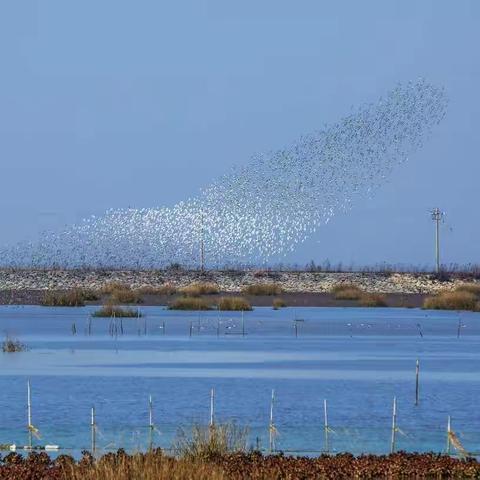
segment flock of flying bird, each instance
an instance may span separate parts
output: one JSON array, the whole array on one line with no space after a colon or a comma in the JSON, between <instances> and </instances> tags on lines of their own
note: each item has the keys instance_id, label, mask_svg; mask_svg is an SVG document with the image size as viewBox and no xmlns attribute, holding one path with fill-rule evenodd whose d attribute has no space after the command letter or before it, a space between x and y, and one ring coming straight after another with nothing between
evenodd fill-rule
<instances>
[{"instance_id":1,"label":"flock of flying bird","mask_svg":"<svg viewBox=\"0 0 480 480\"><path fill-rule=\"evenodd\" d=\"M201 191L200 195L170 207L108 210L103 216L92 216L62 231L44 233L39 242L25 242L0 250L0 259L4 265L15 267L95 267L162 268L174 263L197 268L203 261L208 267L245 264L259 264L279 259L309 237L321 226L327 223L336 212L348 209L358 195L367 195L380 185L393 169L421 146L432 130L446 115L447 100L444 90L421 80L403 85L399 85L375 104L364 105L336 123L302 138L290 147L255 156L249 163L223 176Z\"/></svg>"}]
</instances>

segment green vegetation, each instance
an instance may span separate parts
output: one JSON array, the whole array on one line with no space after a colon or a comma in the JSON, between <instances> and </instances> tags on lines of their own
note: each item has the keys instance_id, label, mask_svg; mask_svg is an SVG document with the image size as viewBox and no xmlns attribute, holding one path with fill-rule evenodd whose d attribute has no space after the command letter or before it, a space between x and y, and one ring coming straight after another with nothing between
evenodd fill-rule
<instances>
[{"instance_id":1,"label":"green vegetation","mask_svg":"<svg viewBox=\"0 0 480 480\"><path fill-rule=\"evenodd\" d=\"M280 298L274 298L272 304L274 310L278 310L278 309L286 307L287 305L284 299Z\"/></svg>"},{"instance_id":2,"label":"green vegetation","mask_svg":"<svg viewBox=\"0 0 480 480\"><path fill-rule=\"evenodd\" d=\"M116 306L112 305L104 305L99 309L95 311L92 315L94 317L122 317L127 318L142 317L142 313L137 309L121 307Z\"/></svg>"},{"instance_id":3,"label":"green vegetation","mask_svg":"<svg viewBox=\"0 0 480 480\"><path fill-rule=\"evenodd\" d=\"M428 297L424 300L423 307L425 309L458 310L462 310L479 311L479 296L474 293L460 289L461 290L447 291L441 291L436 295Z\"/></svg>"},{"instance_id":4,"label":"green vegetation","mask_svg":"<svg viewBox=\"0 0 480 480\"><path fill-rule=\"evenodd\" d=\"M220 291L217 285L212 283L197 282L189 285L181 289L182 294L188 297L198 297L201 295L207 295L216 294Z\"/></svg>"},{"instance_id":5,"label":"green vegetation","mask_svg":"<svg viewBox=\"0 0 480 480\"><path fill-rule=\"evenodd\" d=\"M212 310L213 308L211 303L207 300L203 298L195 297L179 297L174 300L168 307L168 309L173 310Z\"/></svg>"},{"instance_id":6,"label":"green vegetation","mask_svg":"<svg viewBox=\"0 0 480 480\"><path fill-rule=\"evenodd\" d=\"M2 352L6 353L23 352L28 350L27 346L19 341L18 339L11 338L7 336L3 342L2 343Z\"/></svg>"},{"instance_id":7,"label":"green vegetation","mask_svg":"<svg viewBox=\"0 0 480 480\"><path fill-rule=\"evenodd\" d=\"M271 283L258 283L249 285L242 289L242 293L246 295L259 296L268 296L279 295L283 293L282 289L279 284Z\"/></svg>"},{"instance_id":8,"label":"green vegetation","mask_svg":"<svg viewBox=\"0 0 480 480\"><path fill-rule=\"evenodd\" d=\"M251 311L252 309L251 304L245 298L241 297L235 297L221 297L218 301L217 305L219 310L226 311Z\"/></svg>"}]
</instances>

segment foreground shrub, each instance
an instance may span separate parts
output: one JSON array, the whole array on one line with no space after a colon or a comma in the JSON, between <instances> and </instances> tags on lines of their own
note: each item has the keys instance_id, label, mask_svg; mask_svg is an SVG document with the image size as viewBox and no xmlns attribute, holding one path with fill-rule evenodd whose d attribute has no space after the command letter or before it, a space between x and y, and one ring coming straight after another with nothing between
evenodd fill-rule
<instances>
[{"instance_id":1,"label":"foreground shrub","mask_svg":"<svg viewBox=\"0 0 480 480\"><path fill-rule=\"evenodd\" d=\"M121 307L116 306L112 305L104 305L99 309L95 311L92 315L94 317L122 317L126 318L141 317L142 313L137 309Z\"/></svg>"},{"instance_id":2,"label":"foreground shrub","mask_svg":"<svg viewBox=\"0 0 480 480\"><path fill-rule=\"evenodd\" d=\"M211 310L212 306L210 302L203 298L191 297L179 297L172 302L168 307L168 309L173 310Z\"/></svg>"},{"instance_id":3,"label":"foreground shrub","mask_svg":"<svg viewBox=\"0 0 480 480\"><path fill-rule=\"evenodd\" d=\"M170 284L165 284L157 287L151 286L145 286L141 287L136 291L141 295L173 295L177 292L177 288Z\"/></svg>"},{"instance_id":4,"label":"foreground shrub","mask_svg":"<svg viewBox=\"0 0 480 480\"><path fill-rule=\"evenodd\" d=\"M385 297L383 295L371 293L363 293L360 298L359 301L360 305L366 307L386 307L387 305Z\"/></svg>"},{"instance_id":5,"label":"foreground shrub","mask_svg":"<svg viewBox=\"0 0 480 480\"><path fill-rule=\"evenodd\" d=\"M247 448L249 429L245 427L241 427L232 422L231 423L217 424L210 426L194 425L190 431L181 428L177 433L177 436L174 442L174 451L179 455L187 459L194 460L206 461L218 458L230 453L246 452Z\"/></svg>"},{"instance_id":6,"label":"foreground shrub","mask_svg":"<svg viewBox=\"0 0 480 480\"><path fill-rule=\"evenodd\" d=\"M335 299L340 300L358 300L361 298L363 291L357 286L353 284L347 283L339 284L335 286L330 290Z\"/></svg>"},{"instance_id":7,"label":"foreground shrub","mask_svg":"<svg viewBox=\"0 0 480 480\"><path fill-rule=\"evenodd\" d=\"M219 310L228 311L248 311L252 310L251 304L245 298L241 297L221 297L218 301L217 305Z\"/></svg>"},{"instance_id":8,"label":"foreground shrub","mask_svg":"<svg viewBox=\"0 0 480 480\"><path fill-rule=\"evenodd\" d=\"M276 310L283 308L287 306L286 301L281 298L275 298L272 303L273 309Z\"/></svg>"},{"instance_id":9,"label":"foreground shrub","mask_svg":"<svg viewBox=\"0 0 480 480\"><path fill-rule=\"evenodd\" d=\"M467 291L444 291L434 296L428 297L424 300L423 307L425 309L459 310L469 310L473 311L478 310L478 299L475 294Z\"/></svg>"},{"instance_id":10,"label":"foreground shrub","mask_svg":"<svg viewBox=\"0 0 480 480\"><path fill-rule=\"evenodd\" d=\"M181 291L185 296L196 297L202 295L206 295L215 294L219 292L218 286L212 283L196 282L198 283L193 283L181 289Z\"/></svg>"},{"instance_id":11,"label":"foreground shrub","mask_svg":"<svg viewBox=\"0 0 480 480\"><path fill-rule=\"evenodd\" d=\"M260 296L264 295L265 296L280 295L283 291L281 287L277 284L273 283L256 283L258 284L247 285L241 292L247 295Z\"/></svg>"},{"instance_id":12,"label":"foreground shrub","mask_svg":"<svg viewBox=\"0 0 480 480\"><path fill-rule=\"evenodd\" d=\"M28 349L26 345L22 343L17 339L11 338L7 336L5 340L2 343L2 352L6 353L10 353L27 351Z\"/></svg>"},{"instance_id":13,"label":"foreground shrub","mask_svg":"<svg viewBox=\"0 0 480 480\"><path fill-rule=\"evenodd\" d=\"M66 292L46 292L40 302L42 306L77 307L84 306L85 304L84 292L80 289L76 289Z\"/></svg>"}]
</instances>

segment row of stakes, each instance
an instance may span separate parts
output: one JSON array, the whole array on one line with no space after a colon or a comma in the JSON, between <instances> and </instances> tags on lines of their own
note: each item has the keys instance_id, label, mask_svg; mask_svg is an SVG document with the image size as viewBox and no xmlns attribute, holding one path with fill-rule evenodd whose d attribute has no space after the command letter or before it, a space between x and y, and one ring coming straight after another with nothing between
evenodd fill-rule
<instances>
[{"instance_id":1,"label":"row of stakes","mask_svg":"<svg viewBox=\"0 0 480 480\"><path fill-rule=\"evenodd\" d=\"M40 435L39 430L33 425L32 418L31 385L29 379L27 382L27 415L28 445L20 448L27 451L37 450L56 451L60 450L60 446L56 445L33 446L33 437L39 439ZM269 422L268 428L269 444L268 452L272 453L276 452L276 438L278 434L274 418L275 390L272 390L270 403ZM450 455L452 445L461 456L467 456L469 455L452 429L451 424L451 416L447 417L447 439L446 452ZM397 424L397 401L395 396L393 400L390 449L390 453L394 453L396 449L397 433L402 433ZM329 434L335 431L329 426L328 417L327 400L325 399L323 403L324 417L324 424L323 428L324 436L324 447L323 452L328 454L331 450ZM154 422L153 400L151 394L148 399L149 433L149 450L152 450L154 445L154 433L156 429ZM95 407L91 407L90 427L91 431L91 452L95 455L97 452L97 427ZM215 389L212 388L210 394L210 413L209 426L211 430L215 427ZM416 374L415 405L419 406L419 376L420 368L419 359L416 362ZM8 447L10 451L15 451L19 448L13 444ZM257 440L257 447L259 447L258 438Z\"/></svg>"},{"instance_id":2,"label":"row of stakes","mask_svg":"<svg viewBox=\"0 0 480 480\"><path fill-rule=\"evenodd\" d=\"M115 337L124 334L123 318L111 315L108 330L109 335ZM137 324L137 331L138 335L147 335L147 322L146 318L143 318L143 324L140 322L142 317L138 311L137 317L135 317ZM92 316L90 315L87 320L87 323L85 329L85 335L92 335ZM191 320L189 327L189 336L193 337L196 327L198 333L200 330L200 320L199 318L197 328ZM241 331L240 335L245 336L246 334L246 327L245 322L244 313L242 310L241 315ZM295 319L293 323L294 334L297 339L299 333L298 322L304 322L300 319ZM221 321L217 319L216 335L220 337L221 325ZM73 322L71 328L72 335L77 335L77 327L75 322ZM164 320L161 327L162 335L166 335L166 324Z\"/></svg>"}]
</instances>

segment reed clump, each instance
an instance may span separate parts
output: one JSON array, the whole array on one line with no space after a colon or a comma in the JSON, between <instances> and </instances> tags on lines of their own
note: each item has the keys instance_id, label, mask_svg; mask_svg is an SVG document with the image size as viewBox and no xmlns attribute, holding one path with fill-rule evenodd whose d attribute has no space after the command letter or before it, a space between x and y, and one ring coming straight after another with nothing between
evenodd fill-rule
<instances>
[{"instance_id":1,"label":"reed clump","mask_svg":"<svg viewBox=\"0 0 480 480\"><path fill-rule=\"evenodd\" d=\"M141 296L138 291L129 289L120 289L114 290L111 295L111 299L114 303L121 304L139 304L143 301Z\"/></svg>"},{"instance_id":2,"label":"reed clump","mask_svg":"<svg viewBox=\"0 0 480 480\"><path fill-rule=\"evenodd\" d=\"M137 291L141 295L153 295L168 296L173 295L177 292L177 288L173 285L168 283L163 285L157 286L148 286L148 285L140 287Z\"/></svg>"},{"instance_id":3,"label":"reed clump","mask_svg":"<svg viewBox=\"0 0 480 480\"><path fill-rule=\"evenodd\" d=\"M247 452L248 448L248 443L249 431L248 427L238 426L234 421L222 424L216 424L209 426L193 425L190 432L182 428L177 431L177 436L174 442L174 450L176 454L188 460L203 461L209 461L220 458L226 454L233 453Z\"/></svg>"},{"instance_id":4,"label":"reed clump","mask_svg":"<svg viewBox=\"0 0 480 480\"><path fill-rule=\"evenodd\" d=\"M382 294L368 293L362 293L359 300L359 304L364 307L384 307L388 306L386 301L385 296L381 295Z\"/></svg>"},{"instance_id":5,"label":"reed clump","mask_svg":"<svg viewBox=\"0 0 480 480\"><path fill-rule=\"evenodd\" d=\"M283 308L287 306L287 304L284 299L280 298L274 298L272 304L274 310L279 310L277 309Z\"/></svg>"},{"instance_id":6,"label":"reed clump","mask_svg":"<svg viewBox=\"0 0 480 480\"><path fill-rule=\"evenodd\" d=\"M121 282L115 281L110 281L103 285L101 289L101 293L103 294L110 295L119 290L122 291L127 290L131 290L131 289L130 285Z\"/></svg>"},{"instance_id":7,"label":"reed clump","mask_svg":"<svg viewBox=\"0 0 480 480\"><path fill-rule=\"evenodd\" d=\"M42 306L57 307L80 307L85 305L85 298L83 290L79 289L69 291L65 292L61 292L47 291L44 295L40 302Z\"/></svg>"},{"instance_id":8,"label":"reed clump","mask_svg":"<svg viewBox=\"0 0 480 480\"><path fill-rule=\"evenodd\" d=\"M142 313L136 308L121 307L113 305L104 305L99 309L92 313L92 317L119 317L128 318L143 317Z\"/></svg>"},{"instance_id":9,"label":"reed clump","mask_svg":"<svg viewBox=\"0 0 480 480\"><path fill-rule=\"evenodd\" d=\"M173 310L212 310L213 308L211 302L204 298L198 297L179 297L169 304L168 309Z\"/></svg>"},{"instance_id":10,"label":"reed clump","mask_svg":"<svg viewBox=\"0 0 480 480\"><path fill-rule=\"evenodd\" d=\"M3 342L2 343L2 352L4 353L8 353L23 352L28 350L28 347L17 339L13 338L7 336Z\"/></svg>"},{"instance_id":11,"label":"reed clump","mask_svg":"<svg viewBox=\"0 0 480 480\"><path fill-rule=\"evenodd\" d=\"M252 284L247 286L242 289L242 293L246 295L257 296L270 296L279 295L283 293L283 291L280 285L273 283L258 283Z\"/></svg>"},{"instance_id":12,"label":"reed clump","mask_svg":"<svg viewBox=\"0 0 480 480\"><path fill-rule=\"evenodd\" d=\"M443 291L433 296L428 297L424 300L423 307L425 309L456 310L460 310L479 311L479 301L477 295L469 291L455 290L453 291Z\"/></svg>"},{"instance_id":13,"label":"reed clump","mask_svg":"<svg viewBox=\"0 0 480 480\"><path fill-rule=\"evenodd\" d=\"M218 300L217 304L219 310L226 311L251 311L252 307L249 301L242 297L233 296L229 297L222 297Z\"/></svg>"},{"instance_id":14,"label":"reed clump","mask_svg":"<svg viewBox=\"0 0 480 480\"><path fill-rule=\"evenodd\" d=\"M210 295L219 293L219 288L216 284L212 283L204 282L196 282L184 287L180 290L183 295L189 297L198 297L202 295Z\"/></svg>"},{"instance_id":15,"label":"reed clump","mask_svg":"<svg viewBox=\"0 0 480 480\"><path fill-rule=\"evenodd\" d=\"M354 284L348 283L343 283L334 286L331 290L331 294L333 295L336 300L359 300L364 292L359 287Z\"/></svg>"},{"instance_id":16,"label":"reed clump","mask_svg":"<svg viewBox=\"0 0 480 480\"><path fill-rule=\"evenodd\" d=\"M455 290L457 292L466 292L471 293L477 296L478 297L480 297L480 283L466 283L456 287Z\"/></svg>"}]
</instances>

